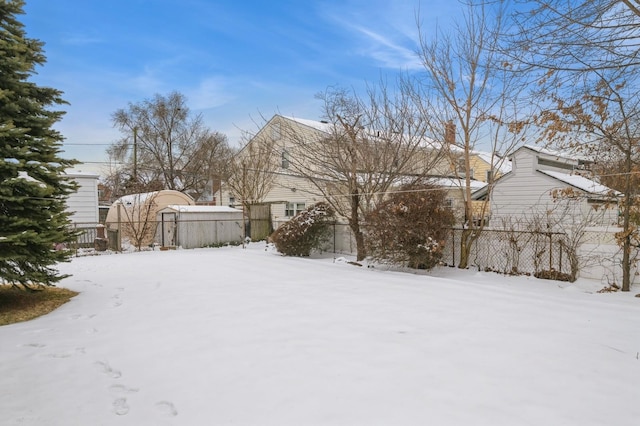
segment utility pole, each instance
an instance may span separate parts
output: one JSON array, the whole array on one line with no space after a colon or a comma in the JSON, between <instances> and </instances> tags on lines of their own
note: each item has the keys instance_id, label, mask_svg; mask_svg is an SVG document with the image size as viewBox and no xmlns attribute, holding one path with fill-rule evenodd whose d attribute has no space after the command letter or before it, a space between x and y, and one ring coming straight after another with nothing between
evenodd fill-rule
<instances>
[{"instance_id":1,"label":"utility pole","mask_svg":"<svg viewBox=\"0 0 640 426\"><path fill-rule=\"evenodd\" d=\"M133 130L133 179L136 185L137 185L138 181L137 172L137 127L134 127Z\"/></svg>"}]
</instances>

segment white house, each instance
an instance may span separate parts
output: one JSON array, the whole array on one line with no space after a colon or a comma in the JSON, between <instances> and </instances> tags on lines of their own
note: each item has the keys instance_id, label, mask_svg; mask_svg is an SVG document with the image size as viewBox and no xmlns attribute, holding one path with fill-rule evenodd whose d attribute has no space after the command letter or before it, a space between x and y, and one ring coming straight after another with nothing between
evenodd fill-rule
<instances>
[{"instance_id":1,"label":"white house","mask_svg":"<svg viewBox=\"0 0 640 426\"><path fill-rule=\"evenodd\" d=\"M309 180L293 173L289 167L289 161L292 155L298 155L294 152L294 146L289 139L290 135L294 133L312 141L322 139L330 134L330 125L319 121L300 119L275 115L266 123L243 149L247 149L251 144L259 144L266 140L274 144L274 148L278 153L279 159L278 164L273 173L275 177L272 187L261 202L269 206L270 219L275 227L288 220L299 212L322 200L322 196ZM232 207L239 207L243 204L240 195L235 193L223 183L215 198L220 199L220 204ZM243 156L243 150L238 154Z\"/></svg>"},{"instance_id":2,"label":"white house","mask_svg":"<svg viewBox=\"0 0 640 426\"><path fill-rule=\"evenodd\" d=\"M617 192L588 177L587 161L558 152L527 145L516 150L511 157L512 170L496 180L490 196L491 225L495 227L506 221L530 226L532 221L545 221L561 227L577 221L589 221L591 225L612 225L616 223L618 214L616 202ZM570 212L566 209L569 203L572 207Z\"/></svg>"},{"instance_id":3,"label":"white house","mask_svg":"<svg viewBox=\"0 0 640 426\"><path fill-rule=\"evenodd\" d=\"M96 174L71 170L65 174L78 185L78 190L70 195L67 200L67 210L72 213L71 220L74 226L85 228L93 228L99 223L98 206L98 180L99 176Z\"/></svg>"},{"instance_id":4,"label":"white house","mask_svg":"<svg viewBox=\"0 0 640 426\"><path fill-rule=\"evenodd\" d=\"M243 156L243 151L252 144L260 144L267 140L275 145L271 149L276 150L279 156L278 164L273 173L275 177L273 186L262 201L270 206L271 220L275 228L309 206L323 200L323 196L316 186L308 179L293 172L290 167L292 161L303 162L306 154L301 146L301 139L308 143L319 143L324 139L333 135L336 131L332 124L326 122L278 115L274 115L258 132L239 154ZM217 196L222 205L239 206L241 202L239 195L223 185ZM425 143L424 155L416 155L415 164L416 173L422 173L421 164L427 162L428 152L439 145L428 139ZM451 170L448 160L438 164L438 169L433 168L430 173L440 176L447 176Z\"/></svg>"}]
</instances>

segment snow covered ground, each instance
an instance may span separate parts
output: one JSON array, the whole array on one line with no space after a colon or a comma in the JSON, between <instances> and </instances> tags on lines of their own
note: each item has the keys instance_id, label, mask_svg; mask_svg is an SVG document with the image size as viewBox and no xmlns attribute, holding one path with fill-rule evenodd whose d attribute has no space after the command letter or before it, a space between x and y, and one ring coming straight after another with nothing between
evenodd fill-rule
<instances>
[{"instance_id":1,"label":"snow covered ground","mask_svg":"<svg viewBox=\"0 0 640 426\"><path fill-rule=\"evenodd\" d=\"M603 284L583 280L573 284L445 268L423 275L352 266L341 259L284 258L258 242L247 247L149 252L75 258L60 271L74 274L61 284L82 293L53 313L32 321L0 327L0 424L5 425L425 425L637 425L640 420L640 302L637 286L631 293L597 294Z\"/></svg>"}]
</instances>

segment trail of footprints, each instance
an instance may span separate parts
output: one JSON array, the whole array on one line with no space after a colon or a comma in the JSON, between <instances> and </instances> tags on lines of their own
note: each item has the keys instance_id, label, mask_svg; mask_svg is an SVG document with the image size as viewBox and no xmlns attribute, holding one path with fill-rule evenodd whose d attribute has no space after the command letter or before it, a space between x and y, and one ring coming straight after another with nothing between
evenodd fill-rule
<instances>
[{"instance_id":1,"label":"trail of footprints","mask_svg":"<svg viewBox=\"0 0 640 426\"><path fill-rule=\"evenodd\" d=\"M112 410L114 414L121 416L128 414L130 410L130 407L128 403L127 396L139 392L140 388L131 387L118 383L109 386L109 391L116 397L112 403ZM108 362L102 361L97 361L95 364L99 371L113 379L118 379L122 377L121 371L112 367ZM155 407L161 414L172 417L177 416L178 412L173 403L169 401L160 401L155 404Z\"/></svg>"},{"instance_id":2,"label":"trail of footprints","mask_svg":"<svg viewBox=\"0 0 640 426\"><path fill-rule=\"evenodd\" d=\"M127 400L127 396L139 392L140 388L130 387L118 383L112 385L108 388L110 392L115 398L112 403L112 410L115 415L122 416L129 413L130 407ZM119 369L113 368L107 361L96 361L94 364L98 371L106 375L110 378L116 380L122 378L122 373ZM158 402L154 405L157 411L165 416L174 417L178 415L178 411L172 402L163 400ZM68 358L75 355L84 355L86 352L84 347L77 347L73 350L46 354L52 358ZM122 305L121 293L125 289L120 287L116 289L119 292L112 297L111 307L118 307ZM34 342L20 345L24 347L38 349L42 349L48 346L41 343ZM68 318L73 320L94 318L96 314L88 315L75 314ZM98 333L97 328L90 328L86 333Z\"/></svg>"}]
</instances>

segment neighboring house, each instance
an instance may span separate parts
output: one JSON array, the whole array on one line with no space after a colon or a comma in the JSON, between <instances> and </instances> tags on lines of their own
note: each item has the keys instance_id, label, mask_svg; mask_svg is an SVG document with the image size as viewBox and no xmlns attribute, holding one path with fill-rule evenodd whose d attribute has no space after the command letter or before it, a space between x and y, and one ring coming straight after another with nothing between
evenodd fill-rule
<instances>
[{"instance_id":1,"label":"neighboring house","mask_svg":"<svg viewBox=\"0 0 640 426\"><path fill-rule=\"evenodd\" d=\"M464 186L466 186L465 179L449 177L434 177L431 182L436 185L443 188L446 192L446 198L447 206L453 211L456 223L460 224L464 221L465 217ZM485 188L487 183L472 179L470 185L472 193L479 191ZM479 210L474 212L474 219L479 220L482 213L482 201L473 201L473 208Z\"/></svg>"},{"instance_id":2,"label":"neighboring house","mask_svg":"<svg viewBox=\"0 0 640 426\"><path fill-rule=\"evenodd\" d=\"M65 174L78 185L78 189L67 198L67 210L72 213L70 218L73 225L80 228L95 228L99 221L98 206L98 175L74 170L70 170Z\"/></svg>"},{"instance_id":3,"label":"neighboring house","mask_svg":"<svg viewBox=\"0 0 640 426\"><path fill-rule=\"evenodd\" d=\"M258 132L239 154L243 156L243 151L248 149L250 144L259 144L267 141L274 144L272 149L276 150L278 154L278 164L274 172L275 176L273 187L261 202L270 205L271 219L275 228L309 206L323 200L322 196L314 185L307 179L292 172L290 166L291 160L304 161L305 153L296 151L301 144L292 142L291 137L301 138L310 143L315 143L331 135L334 131L332 125L327 122L274 115ZM215 197L220 200L222 205L240 208L242 203L241 197L223 185ZM451 165L447 158L437 166L431 168L430 173L439 176L447 176L451 174ZM434 147L433 141L425 141L424 159L416 154L416 173L421 173L425 170L420 168L420 164L428 161L428 151ZM454 186L447 185L448 190Z\"/></svg>"},{"instance_id":4,"label":"neighboring house","mask_svg":"<svg viewBox=\"0 0 640 426\"><path fill-rule=\"evenodd\" d=\"M530 227L533 221L561 227L581 221L588 221L593 225L611 225L617 222L618 211L615 201L618 193L588 177L589 173L587 167L589 162L566 154L526 145L516 150L511 157L512 170L496 180L490 195L491 227L499 227L503 223L517 224ZM571 200L571 212L566 209L566 200ZM480 191L473 195L477 197L483 195Z\"/></svg>"},{"instance_id":5,"label":"neighboring house","mask_svg":"<svg viewBox=\"0 0 640 426\"><path fill-rule=\"evenodd\" d=\"M473 151L470 156L470 161L471 177L479 181L488 183L493 181L511 171L511 163L509 159L500 157L499 155L488 152L477 151Z\"/></svg>"},{"instance_id":6,"label":"neighboring house","mask_svg":"<svg viewBox=\"0 0 640 426\"><path fill-rule=\"evenodd\" d=\"M314 185L306 179L291 172L289 163L292 155L298 155L294 150L294 146L289 137L293 133L311 141L318 140L328 135L330 131L330 125L319 121L290 118L275 114L257 133L238 155L243 155L243 151L247 150L251 144L259 144L268 141L277 152L278 160L273 172L275 176L272 188L260 202L270 205L271 219L275 225L286 221L302 210L322 200ZM242 198L228 187L222 184L215 197L220 200L220 204L232 207L242 208Z\"/></svg>"}]
</instances>

